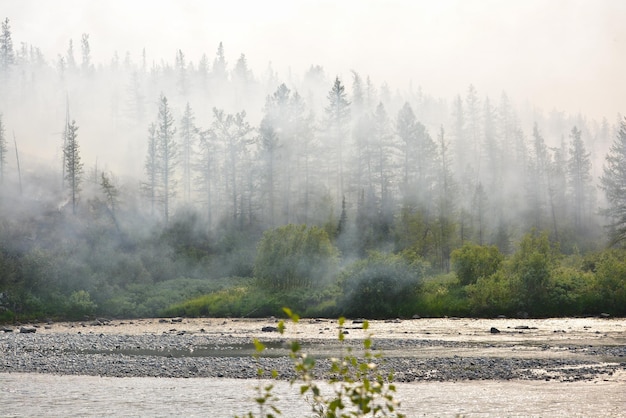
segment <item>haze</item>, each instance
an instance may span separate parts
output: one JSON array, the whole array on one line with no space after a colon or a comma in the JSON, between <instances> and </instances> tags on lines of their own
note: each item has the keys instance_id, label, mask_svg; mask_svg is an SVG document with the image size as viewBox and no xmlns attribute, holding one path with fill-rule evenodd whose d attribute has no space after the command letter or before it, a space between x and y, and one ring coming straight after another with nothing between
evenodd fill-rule
<instances>
[{"instance_id":1,"label":"haze","mask_svg":"<svg viewBox=\"0 0 626 418\"><path fill-rule=\"evenodd\" d=\"M431 95L450 99L472 83L481 94L498 97L504 89L517 103L531 103L547 112L555 108L571 114L581 113L599 119L604 116L611 120L626 107L626 81L625 30L626 3L619 1L361 1L231 1L227 2L177 1L13 1L1 0L2 17L10 17L16 49L21 42L40 47L46 59L52 61L67 49L68 41L73 38L78 53L81 34L89 33L95 65L109 62L115 51L123 58L127 50L136 61L145 47L149 62L172 61L178 48L182 48L189 60L197 63L203 53L212 58L218 42L224 42L228 62L232 64L244 52L255 74L261 74L270 62L281 77L300 76L312 65L322 65L328 74L336 74L348 81L351 68L371 76L376 85L386 81L393 90L420 86Z\"/></svg>"}]
</instances>

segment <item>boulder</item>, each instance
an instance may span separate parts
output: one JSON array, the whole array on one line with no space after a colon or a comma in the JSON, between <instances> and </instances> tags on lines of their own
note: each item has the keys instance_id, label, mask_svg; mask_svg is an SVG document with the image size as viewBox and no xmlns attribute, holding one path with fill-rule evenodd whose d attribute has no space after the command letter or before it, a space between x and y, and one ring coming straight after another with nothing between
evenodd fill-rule
<instances>
[{"instance_id":1,"label":"boulder","mask_svg":"<svg viewBox=\"0 0 626 418\"><path fill-rule=\"evenodd\" d=\"M490 331L492 334L496 334L501 332L500 330L494 327L491 327Z\"/></svg>"},{"instance_id":2,"label":"boulder","mask_svg":"<svg viewBox=\"0 0 626 418\"><path fill-rule=\"evenodd\" d=\"M263 332L278 332L278 328L277 327L269 326L265 326L260 330Z\"/></svg>"},{"instance_id":3,"label":"boulder","mask_svg":"<svg viewBox=\"0 0 626 418\"><path fill-rule=\"evenodd\" d=\"M20 328L20 333L34 333L36 332L36 328L31 326L23 326L21 327Z\"/></svg>"}]
</instances>

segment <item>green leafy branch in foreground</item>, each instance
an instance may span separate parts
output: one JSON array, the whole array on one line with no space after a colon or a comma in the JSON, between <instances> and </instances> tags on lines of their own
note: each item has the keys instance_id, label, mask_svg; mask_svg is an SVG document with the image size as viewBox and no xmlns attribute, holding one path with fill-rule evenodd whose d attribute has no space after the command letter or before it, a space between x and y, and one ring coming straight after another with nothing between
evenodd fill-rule
<instances>
[{"instance_id":1,"label":"green leafy branch in foreground","mask_svg":"<svg viewBox=\"0 0 626 418\"><path fill-rule=\"evenodd\" d=\"M349 346L345 351L343 343L345 338L344 329L345 317L338 320L339 330L338 339L342 346L342 357L331 359L330 373L331 377L329 382L332 388L331 394L325 395L314 379L315 359L302 351L301 345L296 339L290 343L290 354L296 375L291 381L292 385L299 384L299 395L308 399L308 395L312 396L312 411L316 416L327 418L346 417L385 416L406 417L395 410L401 405L393 396L396 390L393 380L393 372L385 376L379 372L375 359L380 359L382 355L372 353L372 339L370 334L363 341L364 352L362 357L355 356ZM279 399L273 394L273 384L264 385L260 382L256 389L258 393L255 400L259 408L259 417L271 418L281 415L281 411L273 404ZM259 340L253 339L256 351L254 356L259 362L261 354L266 348ZM299 316L287 308L282 308L293 323L299 322ZM281 320L278 324L278 330L282 335L285 330L285 323ZM257 374L260 380L265 372L260 366ZM362 329L366 331L369 327L368 321L363 321ZM272 370L271 375L275 380L278 371ZM253 413L248 413L247 417L254 417Z\"/></svg>"}]
</instances>

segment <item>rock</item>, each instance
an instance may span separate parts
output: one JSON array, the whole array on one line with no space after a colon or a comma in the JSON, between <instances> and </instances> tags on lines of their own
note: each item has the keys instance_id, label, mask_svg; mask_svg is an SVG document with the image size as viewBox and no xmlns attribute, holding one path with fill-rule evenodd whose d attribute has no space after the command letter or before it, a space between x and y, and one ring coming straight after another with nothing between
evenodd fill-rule
<instances>
[{"instance_id":1,"label":"rock","mask_svg":"<svg viewBox=\"0 0 626 418\"><path fill-rule=\"evenodd\" d=\"M508 318L504 315L498 315L497 318L500 319L505 319Z\"/></svg>"},{"instance_id":2,"label":"rock","mask_svg":"<svg viewBox=\"0 0 626 418\"><path fill-rule=\"evenodd\" d=\"M412 316L412 319L421 319L421 316L417 314L416 314Z\"/></svg>"},{"instance_id":3,"label":"rock","mask_svg":"<svg viewBox=\"0 0 626 418\"><path fill-rule=\"evenodd\" d=\"M0 331L7 333L13 332L13 329L11 328L5 328L7 327L1 329L3 330Z\"/></svg>"},{"instance_id":4,"label":"rock","mask_svg":"<svg viewBox=\"0 0 626 418\"><path fill-rule=\"evenodd\" d=\"M611 315L607 313L601 313L600 316L600 318L609 318Z\"/></svg>"},{"instance_id":5,"label":"rock","mask_svg":"<svg viewBox=\"0 0 626 418\"><path fill-rule=\"evenodd\" d=\"M526 325L522 325L518 326L515 326L514 329L521 330L526 330L530 329L530 327Z\"/></svg>"},{"instance_id":6,"label":"rock","mask_svg":"<svg viewBox=\"0 0 626 418\"><path fill-rule=\"evenodd\" d=\"M263 332L278 332L278 328L277 327L269 326L265 326L260 330Z\"/></svg>"},{"instance_id":7,"label":"rock","mask_svg":"<svg viewBox=\"0 0 626 418\"><path fill-rule=\"evenodd\" d=\"M171 323L178 323L182 322L183 318L181 317L174 317L176 318L171 318Z\"/></svg>"},{"instance_id":8,"label":"rock","mask_svg":"<svg viewBox=\"0 0 626 418\"><path fill-rule=\"evenodd\" d=\"M490 331L492 334L496 334L501 332L500 330L494 327L491 327Z\"/></svg>"},{"instance_id":9,"label":"rock","mask_svg":"<svg viewBox=\"0 0 626 418\"><path fill-rule=\"evenodd\" d=\"M162 318L157 322L162 323L168 323L168 320L167 320L163 318Z\"/></svg>"},{"instance_id":10,"label":"rock","mask_svg":"<svg viewBox=\"0 0 626 418\"><path fill-rule=\"evenodd\" d=\"M27 326L22 326L24 327L20 327L20 333L34 333L36 332L36 328L35 327Z\"/></svg>"}]
</instances>

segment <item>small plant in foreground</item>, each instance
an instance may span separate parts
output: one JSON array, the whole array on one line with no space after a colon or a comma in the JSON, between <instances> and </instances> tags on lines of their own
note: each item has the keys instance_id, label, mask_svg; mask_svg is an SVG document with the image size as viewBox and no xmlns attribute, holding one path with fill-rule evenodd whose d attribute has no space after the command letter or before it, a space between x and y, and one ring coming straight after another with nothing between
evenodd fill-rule
<instances>
[{"instance_id":1,"label":"small plant in foreground","mask_svg":"<svg viewBox=\"0 0 626 418\"><path fill-rule=\"evenodd\" d=\"M372 343L371 334L363 340L364 353L361 358L353 355L351 347L344 350L343 342L345 338L344 329L345 318L339 318L339 328L338 339L342 344L342 353L340 358L332 358L329 372L331 377L329 382L333 392L326 396L314 379L315 359L302 352L299 341L292 341L290 345L290 354L296 375L291 381L292 385L299 384L299 392L302 397L312 396L312 411L316 416L326 418L344 417L387 416L402 417L406 416L395 411L400 405L393 395L396 389L392 382L393 373L383 376L378 370L375 359L381 358L381 354L373 354L371 349ZM258 392L255 400L259 408L259 417L270 418L281 415L281 411L272 404L277 400L272 391L273 385L260 383L256 388ZM258 360L266 347L255 338L254 343L256 351L254 357ZM299 316L287 308L282 308L293 323L299 322ZM286 324L281 320L278 325L279 333L284 334ZM259 380L263 376L264 370L259 366L258 373ZM367 330L370 324L364 320L362 329ZM271 373L273 378L277 378L277 373L274 369ZM247 417L254 417L253 413L248 413Z\"/></svg>"}]
</instances>

